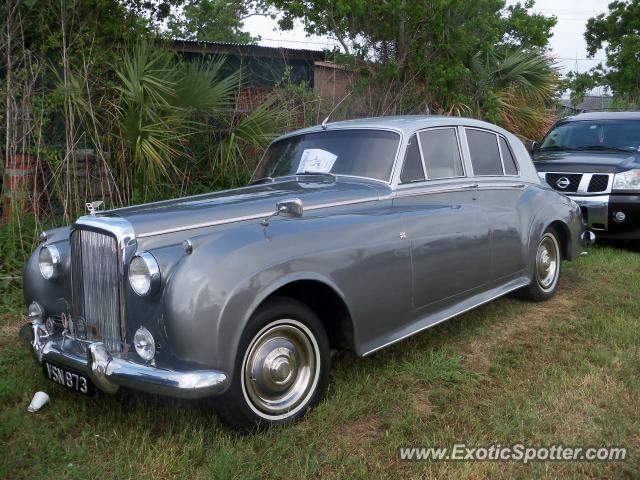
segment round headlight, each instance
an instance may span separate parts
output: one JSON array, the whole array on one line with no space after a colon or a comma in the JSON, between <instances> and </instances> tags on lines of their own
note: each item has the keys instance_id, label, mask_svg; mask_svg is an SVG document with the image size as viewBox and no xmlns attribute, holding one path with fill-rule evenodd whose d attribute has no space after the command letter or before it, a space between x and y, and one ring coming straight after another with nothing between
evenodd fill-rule
<instances>
[{"instance_id":1,"label":"round headlight","mask_svg":"<svg viewBox=\"0 0 640 480\"><path fill-rule=\"evenodd\" d=\"M135 293L141 296L148 295L155 292L159 286L160 282L160 269L154 256L148 252L141 252L134 257L131 262L129 268L129 282Z\"/></svg>"},{"instance_id":2,"label":"round headlight","mask_svg":"<svg viewBox=\"0 0 640 480\"><path fill-rule=\"evenodd\" d=\"M41 247L39 254L39 268L42 275L47 280L55 278L59 272L61 261L61 257L58 248L54 245L46 245Z\"/></svg>"},{"instance_id":3,"label":"round headlight","mask_svg":"<svg viewBox=\"0 0 640 480\"><path fill-rule=\"evenodd\" d=\"M146 361L150 361L154 359L155 353L155 342L153 337L151 333L144 327L140 327L135 333L133 341L136 351L141 358Z\"/></svg>"}]
</instances>

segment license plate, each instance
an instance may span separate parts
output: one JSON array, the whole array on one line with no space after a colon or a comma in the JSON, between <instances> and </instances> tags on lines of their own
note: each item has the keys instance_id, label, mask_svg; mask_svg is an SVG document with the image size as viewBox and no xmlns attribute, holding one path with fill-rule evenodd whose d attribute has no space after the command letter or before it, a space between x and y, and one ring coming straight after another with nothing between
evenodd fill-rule
<instances>
[{"instance_id":1,"label":"license plate","mask_svg":"<svg viewBox=\"0 0 640 480\"><path fill-rule=\"evenodd\" d=\"M46 377L50 380L64 387L85 395L92 395L94 390L93 386L89 379L84 375L55 364L45 361L44 364L44 372Z\"/></svg>"}]
</instances>

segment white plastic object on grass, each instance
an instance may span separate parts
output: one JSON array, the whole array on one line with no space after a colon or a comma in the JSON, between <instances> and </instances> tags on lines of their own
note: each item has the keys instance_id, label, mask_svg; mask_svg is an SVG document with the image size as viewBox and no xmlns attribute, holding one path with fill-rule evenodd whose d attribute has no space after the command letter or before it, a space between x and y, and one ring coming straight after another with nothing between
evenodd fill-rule
<instances>
[{"instance_id":1,"label":"white plastic object on grass","mask_svg":"<svg viewBox=\"0 0 640 480\"><path fill-rule=\"evenodd\" d=\"M27 408L28 412L35 412L39 410L49 401L49 397L46 393L42 391L35 392L35 394L30 404Z\"/></svg>"}]
</instances>

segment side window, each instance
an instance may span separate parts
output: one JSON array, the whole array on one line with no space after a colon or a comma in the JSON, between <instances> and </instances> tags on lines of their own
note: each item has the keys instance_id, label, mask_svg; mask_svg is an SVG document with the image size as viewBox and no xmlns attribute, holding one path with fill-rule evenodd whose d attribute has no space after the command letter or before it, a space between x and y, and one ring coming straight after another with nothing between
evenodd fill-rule
<instances>
[{"instance_id":1,"label":"side window","mask_svg":"<svg viewBox=\"0 0 640 480\"><path fill-rule=\"evenodd\" d=\"M464 176L464 172L455 128L440 128L436 129L429 129L419 133L420 140L420 144L424 158L427 175L428 179L450 178Z\"/></svg>"},{"instance_id":2,"label":"side window","mask_svg":"<svg viewBox=\"0 0 640 480\"><path fill-rule=\"evenodd\" d=\"M400 177L401 183L408 183L425 180L423 166L416 135L414 134L410 139L407 148L402 171Z\"/></svg>"},{"instance_id":3,"label":"side window","mask_svg":"<svg viewBox=\"0 0 640 480\"><path fill-rule=\"evenodd\" d=\"M504 175L496 134L484 131L472 129L465 129L474 172L475 175L483 176L494 175Z\"/></svg>"},{"instance_id":4,"label":"side window","mask_svg":"<svg viewBox=\"0 0 640 480\"><path fill-rule=\"evenodd\" d=\"M515 159L507 142L503 137L499 137L500 148L502 155L504 169L506 175L518 175L518 169L516 164Z\"/></svg>"}]
</instances>

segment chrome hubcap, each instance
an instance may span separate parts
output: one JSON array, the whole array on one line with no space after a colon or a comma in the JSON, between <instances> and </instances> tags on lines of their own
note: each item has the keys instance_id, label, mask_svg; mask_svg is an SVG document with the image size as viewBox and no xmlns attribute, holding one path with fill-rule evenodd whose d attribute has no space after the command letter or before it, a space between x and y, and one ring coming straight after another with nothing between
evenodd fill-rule
<instances>
[{"instance_id":1,"label":"chrome hubcap","mask_svg":"<svg viewBox=\"0 0 640 480\"><path fill-rule=\"evenodd\" d=\"M290 412L303 405L313 392L313 388L318 378L319 358L319 349L310 331L302 323L292 320L280 320L271 324L256 335L245 356L243 367L243 387L252 405L261 412L272 416Z\"/></svg>"},{"instance_id":2,"label":"chrome hubcap","mask_svg":"<svg viewBox=\"0 0 640 480\"><path fill-rule=\"evenodd\" d=\"M540 285L544 290L549 290L554 286L557 276L559 265L559 248L556 240L553 235L546 233L541 240L538 247L536 258L536 266L537 278Z\"/></svg>"}]
</instances>

